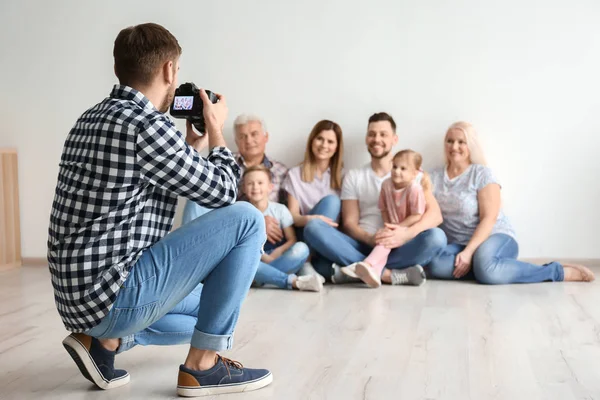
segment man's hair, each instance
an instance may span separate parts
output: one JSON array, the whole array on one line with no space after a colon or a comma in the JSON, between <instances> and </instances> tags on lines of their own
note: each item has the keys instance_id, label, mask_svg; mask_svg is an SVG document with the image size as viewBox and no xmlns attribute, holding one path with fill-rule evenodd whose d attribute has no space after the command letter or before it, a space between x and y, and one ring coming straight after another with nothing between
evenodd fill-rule
<instances>
[{"instance_id":1,"label":"man's hair","mask_svg":"<svg viewBox=\"0 0 600 400\"><path fill-rule=\"evenodd\" d=\"M243 174L242 179L244 178L251 173L256 172L262 172L266 174L269 180L269 182L272 182L272 171L262 164L258 164L260 165L253 166L246 169Z\"/></svg>"},{"instance_id":2,"label":"man's hair","mask_svg":"<svg viewBox=\"0 0 600 400\"><path fill-rule=\"evenodd\" d=\"M166 62L170 60L175 61L181 54L182 50L176 38L165 28L155 23L147 23L126 28L120 31L114 43L114 48L113 52L115 64L115 72L121 84L130 86L134 84L143 85L150 85L158 69Z\"/></svg>"},{"instance_id":3,"label":"man's hair","mask_svg":"<svg viewBox=\"0 0 600 400\"><path fill-rule=\"evenodd\" d=\"M393 132L395 133L396 131L396 124L392 116L384 112L374 113L369 119L368 122L369 124L374 122L387 121L391 124Z\"/></svg>"},{"instance_id":4,"label":"man's hair","mask_svg":"<svg viewBox=\"0 0 600 400\"><path fill-rule=\"evenodd\" d=\"M247 124L251 122L259 122L264 132L267 132L267 128L265 123L263 119L259 116L252 114L240 114L234 121L234 129L238 126L246 125Z\"/></svg>"}]
</instances>

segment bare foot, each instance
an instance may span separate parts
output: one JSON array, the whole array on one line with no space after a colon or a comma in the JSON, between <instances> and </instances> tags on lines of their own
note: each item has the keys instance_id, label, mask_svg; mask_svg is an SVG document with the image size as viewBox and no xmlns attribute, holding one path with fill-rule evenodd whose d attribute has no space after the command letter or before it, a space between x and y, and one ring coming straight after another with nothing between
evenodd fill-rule
<instances>
[{"instance_id":1,"label":"bare foot","mask_svg":"<svg viewBox=\"0 0 600 400\"><path fill-rule=\"evenodd\" d=\"M578 281L591 282L595 280L594 273L588 268L582 265L565 263L563 265L565 276L565 281Z\"/></svg>"}]
</instances>

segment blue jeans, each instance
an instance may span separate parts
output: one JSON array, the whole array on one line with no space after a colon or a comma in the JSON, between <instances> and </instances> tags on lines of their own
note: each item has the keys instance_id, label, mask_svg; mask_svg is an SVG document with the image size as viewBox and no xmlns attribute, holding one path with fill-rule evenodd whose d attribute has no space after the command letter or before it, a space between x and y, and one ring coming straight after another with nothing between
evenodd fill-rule
<instances>
[{"instance_id":1,"label":"blue jeans","mask_svg":"<svg viewBox=\"0 0 600 400\"><path fill-rule=\"evenodd\" d=\"M264 217L256 208L247 203L238 203L225 208L217 209L172 232L144 252L132 268L110 311L97 326L86 332L90 336L101 338L121 338L120 353L136 345L168 345L190 343L193 348L218 351L230 349L241 305L246 296L257 269L263 244L266 239Z\"/></svg>"},{"instance_id":2,"label":"blue jeans","mask_svg":"<svg viewBox=\"0 0 600 400\"><path fill-rule=\"evenodd\" d=\"M335 195L329 195L322 198L308 213L308 215L321 215L329 218L334 221L338 220L341 210L341 201L339 197ZM296 228L297 237L299 241L304 241L304 227L299 227L301 228Z\"/></svg>"},{"instance_id":3,"label":"blue jeans","mask_svg":"<svg viewBox=\"0 0 600 400\"><path fill-rule=\"evenodd\" d=\"M313 264L318 273L326 277L331 277L333 271L331 265L333 263L343 266L364 260L373 248L365 243L360 242L319 220L312 220L305 226L305 240L310 248L314 249L320 256ZM427 265L446 245L446 236L440 228L434 228L422 232L413 239L402 246L392 250L385 268L396 269L402 269L416 264Z\"/></svg>"},{"instance_id":4,"label":"blue jeans","mask_svg":"<svg viewBox=\"0 0 600 400\"><path fill-rule=\"evenodd\" d=\"M190 200L186 200L183 213L182 220L182 225L188 224L188 223L209 212L213 209L206 208Z\"/></svg>"},{"instance_id":5,"label":"blue jeans","mask_svg":"<svg viewBox=\"0 0 600 400\"><path fill-rule=\"evenodd\" d=\"M541 266L516 260L518 256L518 244L513 237L505 234L493 234L477 248L473 256L471 271L462 279L474 279L480 283L487 284L530 283L548 281L564 281L564 273L562 265L558 262L554 262ZM449 244L426 268L427 274L434 278L443 279L455 279L453 275L455 258L466 246L457 244Z\"/></svg>"},{"instance_id":6,"label":"blue jeans","mask_svg":"<svg viewBox=\"0 0 600 400\"><path fill-rule=\"evenodd\" d=\"M262 262L259 263L258 269L254 279L259 285L271 284L279 288L286 289L291 289L291 277L300 269L309 256L309 250L306 244L302 242L297 242L279 257L269 264Z\"/></svg>"}]
</instances>

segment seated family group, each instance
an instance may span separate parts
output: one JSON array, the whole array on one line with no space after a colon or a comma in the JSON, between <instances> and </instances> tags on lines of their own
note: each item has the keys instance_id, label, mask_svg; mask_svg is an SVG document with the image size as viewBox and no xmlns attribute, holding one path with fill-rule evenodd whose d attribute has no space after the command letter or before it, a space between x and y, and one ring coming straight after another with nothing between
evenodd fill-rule
<instances>
[{"instance_id":1,"label":"seated family group","mask_svg":"<svg viewBox=\"0 0 600 400\"><path fill-rule=\"evenodd\" d=\"M427 173L422 170L422 155L407 148L394 154L392 150L398 141L395 121L388 113L380 112L369 117L366 144L372 161L363 167L347 171L343 169L343 134L339 124L329 120L319 121L309 133L303 163L290 169L264 154L269 135L262 118L251 115L241 115L234 121L235 139L239 152L234 156L242 172L237 200L249 202L264 214L268 238L254 281L254 287L269 285L284 289L320 291L326 281L335 284L363 282L373 289L384 283L395 285L422 285L428 277L443 279L472 279L487 284L527 283L549 281L592 281L594 274L584 266L554 262L537 265L517 260L518 246L513 229L501 206L500 185L486 163L473 126L465 122L453 123L444 136L445 167ZM183 224L188 223L210 211L188 199L184 209Z\"/></svg>"}]
</instances>

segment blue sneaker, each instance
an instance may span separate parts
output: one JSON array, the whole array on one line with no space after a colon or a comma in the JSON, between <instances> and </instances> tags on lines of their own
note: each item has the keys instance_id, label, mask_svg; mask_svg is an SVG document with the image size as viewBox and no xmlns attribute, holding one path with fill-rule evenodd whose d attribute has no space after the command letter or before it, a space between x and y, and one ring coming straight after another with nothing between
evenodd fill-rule
<instances>
[{"instance_id":1,"label":"blue sneaker","mask_svg":"<svg viewBox=\"0 0 600 400\"><path fill-rule=\"evenodd\" d=\"M78 367L84 377L101 389L110 389L122 386L130 382L130 377L126 370L114 370L114 361L116 352L105 349L97 339L81 333L73 333L63 340L63 345Z\"/></svg>"},{"instance_id":2,"label":"blue sneaker","mask_svg":"<svg viewBox=\"0 0 600 400\"><path fill-rule=\"evenodd\" d=\"M273 377L270 371L263 369L253 369L245 368L238 362L217 355L216 365L210 369L205 371L198 371L189 369L181 364L178 378L177 395L184 397L195 397L222 394L244 392L260 389L272 383Z\"/></svg>"}]
</instances>

